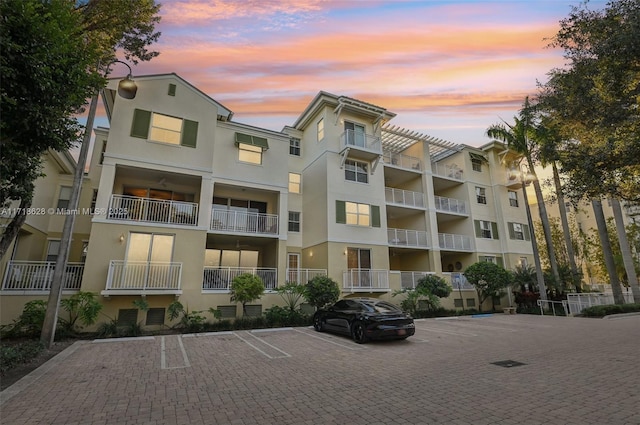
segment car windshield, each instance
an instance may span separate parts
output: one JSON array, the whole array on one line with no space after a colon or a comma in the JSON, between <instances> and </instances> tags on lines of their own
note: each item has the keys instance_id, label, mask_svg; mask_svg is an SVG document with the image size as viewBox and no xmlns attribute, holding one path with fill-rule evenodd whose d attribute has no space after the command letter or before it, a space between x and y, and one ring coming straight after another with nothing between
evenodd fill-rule
<instances>
[{"instance_id":1,"label":"car windshield","mask_svg":"<svg viewBox=\"0 0 640 425\"><path fill-rule=\"evenodd\" d=\"M363 302L363 304L366 304L369 309L379 313L400 312L402 311L396 306L390 303L386 302Z\"/></svg>"}]
</instances>

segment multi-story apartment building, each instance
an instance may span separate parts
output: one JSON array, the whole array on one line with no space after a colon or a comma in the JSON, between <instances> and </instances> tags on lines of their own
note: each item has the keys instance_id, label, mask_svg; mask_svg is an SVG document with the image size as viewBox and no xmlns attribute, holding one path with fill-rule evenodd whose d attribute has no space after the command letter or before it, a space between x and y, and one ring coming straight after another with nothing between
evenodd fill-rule
<instances>
[{"instance_id":1,"label":"multi-story apartment building","mask_svg":"<svg viewBox=\"0 0 640 425\"><path fill-rule=\"evenodd\" d=\"M68 291L87 290L101 295L105 314L158 326L167 323L166 308L176 297L192 311L218 307L225 316L240 316L240 307L229 301L230 282L240 273L249 272L262 277L266 293L247 313L256 314L282 301L272 290L288 281L306 282L315 275L328 275L340 285L343 296L364 295L393 299L393 291L413 287L426 272L443 276L456 290L442 304L446 307L477 307L477 297L461 274L467 266L478 261L495 261L512 270L518 263L533 263L529 227L518 180L511 179L505 160L510 154L501 143L490 143L479 148L457 145L389 124L396 114L381 107L348 97L319 92L293 124L278 132L235 122L231 111L175 74L137 77L138 95L131 101L116 96L117 81L111 81L102 95L110 128L97 128L92 158L84 183L71 254L66 283ZM63 216L46 216L35 248L27 249L30 229L22 231L11 257L3 259L2 324L17 316L26 300L47 295L50 263L62 226ZM65 200L72 163L38 181L38 207L53 208ZM147 313L136 311L131 302L144 296L151 308Z\"/></svg>"}]
</instances>

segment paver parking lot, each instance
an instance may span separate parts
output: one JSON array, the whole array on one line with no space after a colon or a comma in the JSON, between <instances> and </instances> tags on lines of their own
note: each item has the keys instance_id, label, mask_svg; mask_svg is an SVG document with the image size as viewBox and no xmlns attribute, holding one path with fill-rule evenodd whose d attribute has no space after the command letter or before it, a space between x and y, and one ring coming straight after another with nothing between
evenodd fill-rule
<instances>
[{"instance_id":1,"label":"paver parking lot","mask_svg":"<svg viewBox=\"0 0 640 425\"><path fill-rule=\"evenodd\" d=\"M614 319L593 319L501 314L488 317L416 320L416 335L405 341L375 342L359 346L346 337L314 332L312 328L290 328L266 331L240 331L190 335L175 335L77 343L37 370L0 394L0 423L10 424L376 424L640 424L640 316L627 316ZM510 360L504 367L493 363Z\"/></svg>"}]
</instances>

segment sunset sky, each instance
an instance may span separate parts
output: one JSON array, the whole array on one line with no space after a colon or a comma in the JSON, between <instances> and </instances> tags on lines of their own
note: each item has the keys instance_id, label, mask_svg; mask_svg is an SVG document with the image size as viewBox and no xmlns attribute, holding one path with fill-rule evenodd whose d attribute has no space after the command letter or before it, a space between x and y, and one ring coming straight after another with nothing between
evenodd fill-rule
<instances>
[{"instance_id":1,"label":"sunset sky","mask_svg":"<svg viewBox=\"0 0 640 425\"><path fill-rule=\"evenodd\" d=\"M484 134L486 127L503 119L510 121L527 95L535 94L537 81L545 82L547 71L563 65L562 52L546 47L558 28L558 22L567 16L578 0L503 0L485 1L463 0L386 1L360 0L333 1L313 0L261 1L165 0L161 9L162 21L158 28L163 33L155 47L161 55L151 61L134 66L134 75L176 73L233 111L235 121L279 131L285 125L290 125L319 90L352 97L384 107L398 115L390 123L453 142L479 146L490 141ZM589 8L600 9L605 6L604 0L591 0Z\"/></svg>"}]
</instances>

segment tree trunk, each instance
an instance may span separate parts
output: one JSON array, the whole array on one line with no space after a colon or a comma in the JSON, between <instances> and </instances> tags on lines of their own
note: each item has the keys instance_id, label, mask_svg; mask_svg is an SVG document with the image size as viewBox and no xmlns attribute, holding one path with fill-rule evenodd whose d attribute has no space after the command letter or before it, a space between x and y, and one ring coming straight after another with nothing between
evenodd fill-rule
<instances>
[{"instance_id":1,"label":"tree trunk","mask_svg":"<svg viewBox=\"0 0 640 425\"><path fill-rule=\"evenodd\" d=\"M553 245L551 230L543 195L537 175L535 174L533 161L529 158L527 159L529 170L534 176L533 183L539 210L539 213L543 228L548 251L550 265L553 277L557 284L561 284L555 252Z\"/></svg>"},{"instance_id":2,"label":"tree trunk","mask_svg":"<svg viewBox=\"0 0 640 425\"><path fill-rule=\"evenodd\" d=\"M567 216L562 187L557 167L555 161L552 163L553 175L560 215L568 258L570 266L572 282L575 287L577 292L581 292L581 283L575 259L575 254L574 252L570 229Z\"/></svg>"},{"instance_id":3,"label":"tree trunk","mask_svg":"<svg viewBox=\"0 0 640 425\"><path fill-rule=\"evenodd\" d=\"M633 295L634 303L640 303L640 289L633 259L627 236L622 214L622 211L619 200L612 198L611 202L613 210L622 258L629 283Z\"/></svg>"},{"instance_id":4,"label":"tree trunk","mask_svg":"<svg viewBox=\"0 0 640 425\"><path fill-rule=\"evenodd\" d=\"M532 254L533 252L539 295L540 293L540 298L546 305L547 297L547 293L540 257L538 246L529 204L525 181L522 177L523 202L524 200L528 223L531 232Z\"/></svg>"},{"instance_id":5,"label":"tree trunk","mask_svg":"<svg viewBox=\"0 0 640 425\"><path fill-rule=\"evenodd\" d=\"M0 241L0 259L4 257L12 243L15 239L18 234L20 229L24 223L27 216L25 212L21 214L16 214L6 228L2 235L2 239ZM23 212L31 207L31 200L22 199L19 206L19 211Z\"/></svg>"},{"instance_id":6,"label":"tree trunk","mask_svg":"<svg viewBox=\"0 0 640 425\"><path fill-rule=\"evenodd\" d=\"M596 221L604 258L605 265L609 276L615 304L624 304L624 300L619 280L616 271L615 263L609 237L601 201L600 200L592 199L592 205Z\"/></svg>"}]
</instances>

